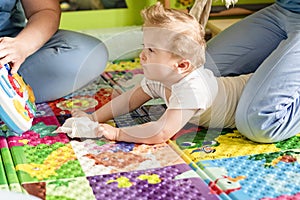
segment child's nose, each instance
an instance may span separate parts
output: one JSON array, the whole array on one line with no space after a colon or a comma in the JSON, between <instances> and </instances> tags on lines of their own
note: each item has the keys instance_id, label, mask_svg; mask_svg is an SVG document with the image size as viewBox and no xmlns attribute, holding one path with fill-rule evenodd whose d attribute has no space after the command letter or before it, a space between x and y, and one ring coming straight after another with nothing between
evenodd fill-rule
<instances>
[{"instance_id":1,"label":"child's nose","mask_svg":"<svg viewBox=\"0 0 300 200\"><path fill-rule=\"evenodd\" d=\"M144 50L139 54L140 62L142 64L146 62L146 57L144 51Z\"/></svg>"}]
</instances>

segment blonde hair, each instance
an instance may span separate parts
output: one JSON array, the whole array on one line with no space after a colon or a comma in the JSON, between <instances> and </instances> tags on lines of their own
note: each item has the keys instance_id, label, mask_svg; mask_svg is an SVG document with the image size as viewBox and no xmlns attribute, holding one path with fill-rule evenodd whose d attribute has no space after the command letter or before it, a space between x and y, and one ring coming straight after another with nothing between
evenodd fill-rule
<instances>
[{"instance_id":1,"label":"blonde hair","mask_svg":"<svg viewBox=\"0 0 300 200\"><path fill-rule=\"evenodd\" d=\"M205 61L205 51L206 43L204 37L205 33L204 29L195 18L191 15L178 10L165 8L159 2L141 11L141 15L144 21L144 26L149 27L158 27L166 29L176 33L176 37L171 38L173 39L170 49L171 48L178 56L189 59L195 67L199 67L203 65Z\"/></svg>"}]
</instances>

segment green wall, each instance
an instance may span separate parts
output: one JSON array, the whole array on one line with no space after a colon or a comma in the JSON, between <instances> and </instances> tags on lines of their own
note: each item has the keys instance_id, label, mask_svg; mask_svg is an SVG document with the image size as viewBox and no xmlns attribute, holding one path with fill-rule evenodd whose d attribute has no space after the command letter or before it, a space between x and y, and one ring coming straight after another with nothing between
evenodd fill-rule
<instances>
[{"instance_id":1,"label":"green wall","mask_svg":"<svg viewBox=\"0 0 300 200\"><path fill-rule=\"evenodd\" d=\"M154 4L158 0L126 0L128 8L124 9L123 8L113 9L94 10L86 11L71 11L63 12L61 19L60 28L72 30L83 30L92 29L107 28L129 26L138 25L142 25L142 20L140 14L140 10L150 5ZM181 9L185 8L193 3L193 0L170 0L171 7L174 8ZM275 0L239 0L237 4L256 4L273 3ZM224 2L221 0L213 0L213 6L223 6ZM184 2L189 5L183 5L179 2Z\"/></svg>"},{"instance_id":2,"label":"green wall","mask_svg":"<svg viewBox=\"0 0 300 200\"><path fill-rule=\"evenodd\" d=\"M71 11L63 12L61 18L60 28L64 29L75 30L83 30L90 29L107 28L127 26L142 25L142 20L140 14L140 10L150 5L154 4L157 0L126 0L128 8L106 9L100 10L78 11Z\"/></svg>"}]
</instances>

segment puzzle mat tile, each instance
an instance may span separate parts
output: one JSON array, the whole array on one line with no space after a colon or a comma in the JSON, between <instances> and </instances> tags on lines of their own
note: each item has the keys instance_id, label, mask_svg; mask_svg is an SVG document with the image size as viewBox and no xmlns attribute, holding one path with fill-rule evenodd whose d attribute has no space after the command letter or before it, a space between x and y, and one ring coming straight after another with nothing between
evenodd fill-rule
<instances>
[{"instance_id":1,"label":"puzzle mat tile","mask_svg":"<svg viewBox=\"0 0 300 200\"><path fill-rule=\"evenodd\" d=\"M116 96L120 94L114 90L102 77L100 77L88 85L77 91L69 95L54 101L49 102L47 103L50 108L55 116L66 115L70 114L71 109L80 109L86 112L92 112L96 110L108 102L113 98L113 94Z\"/></svg>"},{"instance_id":2,"label":"puzzle mat tile","mask_svg":"<svg viewBox=\"0 0 300 200\"><path fill-rule=\"evenodd\" d=\"M20 136L12 136L7 139L10 152L14 162L14 167L17 173L19 181L22 183L33 182L44 180L48 180L81 176L84 175L80 167L78 160L76 160L75 154L69 142L69 138L63 133L52 133L57 127L57 120L53 122L48 117L36 120L36 124L33 125L31 130L24 133ZM47 123L48 119L56 125ZM75 170L71 173L68 173L68 170Z\"/></svg>"},{"instance_id":3,"label":"puzzle mat tile","mask_svg":"<svg viewBox=\"0 0 300 200\"><path fill-rule=\"evenodd\" d=\"M9 187L6 174L3 160L2 156L2 152L0 155L0 178L1 176L0 183L0 190L4 190L9 191ZM1 150L3 148L1 147L0 147Z\"/></svg>"},{"instance_id":4,"label":"puzzle mat tile","mask_svg":"<svg viewBox=\"0 0 300 200\"><path fill-rule=\"evenodd\" d=\"M9 166L8 163L8 161L10 165L11 158L7 158L7 151L8 147L7 142L5 138L0 136L0 178L0 190L4 190L9 191L10 189L8 179L9 173L7 176L5 169L6 168Z\"/></svg>"},{"instance_id":5,"label":"puzzle mat tile","mask_svg":"<svg viewBox=\"0 0 300 200\"><path fill-rule=\"evenodd\" d=\"M109 62L101 76L104 80L119 93L121 93L131 88L143 78L143 73L141 65L140 66L139 58L135 58L137 59L120 61Z\"/></svg>"},{"instance_id":6,"label":"puzzle mat tile","mask_svg":"<svg viewBox=\"0 0 300 200\"><path fill-rule=\"evenodd\" d=\"M196 164L206 173L207 177L205 180L210 188L217 194L225 193L232 199L261 199L259 200L291 199L295 200L300 198L300 150L291 150L293 149L279 152L275 152L258 154L228 158L209 160L200 161Z\"/></svg>"},{"instance_id":7,"label":"puzzle mat tile","mask_svg":"<svg viewBox=\"0 0 300 200\"><path fill-rule=\"evenodd\" d=\"M72 140L70 143L73 148L77 158L81 165L82 169L86 176L100 175L121 172L132 171L145 169L156 168L172 165L180 163L185 163L177 153L168 145L166 143L154 145L149 145L139 144L120 142L110 142L103 140L94 140L89 139L80 141Z\"/></svg>"},{"instance_id":8,"label":"puzzle mat tile","mask_svg":"<svg viewBox=\"0 0 300 200\"><path fill-rule=\"evenodd\" d=\"M130 70L141 69L142 67L140 63L140 59L138 58L134 58L136 59L122 60L117 60L113 62L108 62L106 68L105 67L105 72L118 71Z\"/></svg>"},{"instance_id":9,"label":"puzzle mat tile","mask_svg":"<svg viewBox=\"0 0 300 200\"><path fill-rule=\"evenodd\" d=\"M126 200L132 199L147 200L170 199L189 199L200 200L211 199L209 200L219 199L218 195L212 194L207 186L192 169L185 164L179 164L155 169L141 170L94 176L87 177L97 199L101 200L104 199L116 200L120 198Z\"/></svg>"},{"instance_id":10,"label":"puzzle mat tile","mask_svg":"<svg viewBox=\"0 0 300 200\"><path fill-rule=\"evenodd\" d=\"M47 116L45 117L40 117L35 119L31 129L20 136L11 136L7 138L7 146L11 149L7 150L10 151L9 155L11 156L13 161L12 166L14 168L19 180L21 184L51 180L56 180L68 178L81 177L85 176L83 171L68 138L66 134L62 133L52 133L60 125L55 116Z\"/></svg>"},{"instance_id":11,"label":"puzzle mat tile","mask_svg":"<svg viewBox=\"0 0 300 200\"><path fill-rule=\"evenodd\" d=\"M50 200L55 199L60 200L64 199L69 200L69 199L78 200L95 200L95 196L91 187L86 177L79 177L75 178L61 179L45 181L30 183L26 183L22 184L22 186L26 192L27 193L37 197L41 199L48 199Z\"/></svg>"},{"instance_id":12,"label":"puzzle mat tile","mask_svg":"<svg viewBox=\"0 0 300 200\"><path fill-rule=\"evenodd\" d=\"M147 122L154 121L158 120L162 115L164 112L166 108L164 104L160 104L156 105L145 105L129 113L114 118L115 124L119 127L133 126L135 125L142 124Z\"/></svg>"},{"instance_id":13,"label":"puzzle mat tile","mask_svg":"<svg viewBox=\"0 0 300 200\"><path fill-rule=\"evenodd\" d=\"M53 131L57 129L60 125L56 117L54 116L42 116L44 117L39 117L34 119L31 129L25 132L21 135L16 135L8 137L7 140L8 144L10 148L17 146L22 146L27 145L36 146L40 144L53 144L57 142L65 143L69 143L69 139L66 134L62 133L53 133Z\"/></svg>"},{"instance_id":14,"label":"puzzle mat tile","mask_svg":"<svg viewBox=\"0 0 300 200\"><path fill-rule=\"evenodd\" d=\"M4 137L0 137L0 150L1 164L2 166L0 167L1 171L0 174L4 176L0 176L0 181L1 183L0 188L5 190L9 190L15 192L21 192L22 194L22 188L19 181L16 171L14 167L14 163L6 140ZM5 174L3 174L4 171Z\"/></svg>"},{"instance_id":15,"label":"puzzle mat tile","mask_svg":"<svg viewBox=\"0 0 300 200\"><path fill-rule=\"evenodd\" d=\"M84 174L73 150L71 145L69 143L65 144L59 142L50 145L48 144L42 144L35 146L26 145L23 147L19 146L11 148L11 153L14 158L15 162L15 169L16 169L21 183L37 182L44 180L54 180L67 178L80 177L84 176Z\"/></svg>"},{"instance_id":16,"label":"puzzle mat tile","mask_svg":"<svg viewBox=\"0 0 300 200\"><path fill-rule=\"evenodd\" d=\"M139 83L144 78L143 71L142 69L135 69L131 70L113 71L104 72L102 75L102 76L108 83L116 89L122 90L120 91L122 92L127 91L131 89Z\"/></svg>"},{"instance_id":17,"label":"puzzle mat tile","mask_svg":"<svg viewBox=\"0 0 300 200\"><path fill-rule=\"evenodd\" d=\"M266 144L256 143L249 140L242 135L235 129L223 129L222 131L211 129L207 129L199 127L189 124L176 134L168 143L180 153L185 155L193 162L197 162L203 160L209 160L221 158L227 158L239 156L272 152L278 152L289 149L300 149L300 135L297 135L287 140L275 143L270 144Z\"/></svg>"},{"instance_id":18,"label":"puzzle mat tile","mask_svg":"<svg viewBox=\"0 0 300 200\"><path fill-rule=\"evenodd\" d=\"M144 77L142 68L137 68L135 69L125 70L109 71L105 71L102 75L103 79L104 79L117 91L121 94L123 92L127 91L131 89L140 83ZM158 98L159 99L153 99L147 102L145 105L155 105L164 104L164 102L162 99Z\"/></svg>"}]
</instances>

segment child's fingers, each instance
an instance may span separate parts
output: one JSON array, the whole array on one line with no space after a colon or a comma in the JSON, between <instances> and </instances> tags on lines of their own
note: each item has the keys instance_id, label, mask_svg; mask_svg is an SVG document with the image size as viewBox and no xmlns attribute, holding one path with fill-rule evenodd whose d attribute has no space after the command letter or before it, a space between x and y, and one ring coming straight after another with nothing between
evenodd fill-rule
<instances>
[{"instance_id":1,"label":"child's fingers","mask_svg":"<svg viewBox=\"0 0 300 200\"><path fill-rule=\"evenodd\" d=\"M108 132L104 127L100 125L100 131L102 135L109 139L113 139L109 136L111 136Z\"/></svg>"},{"instance_id":2,"label":"child's fingers","mask_svg":"<svg viewBox=\"0 0 300 200\"><path fill-rule=\"evenodd\" d=\"M116 135L115 131L108 131L105 127L105 125L108 126L110 125L102 124L100 124L98 130L97 136L101 137L102 136L103 136L108 139L111 140L116 140Z\"/></svg>"},{"instance_id":3,"label":"child's fingers","mask_svg":"<svg viewBox=\"0 0 300 200\"><path fill-rule=\"evenodd\" d=\"M97 136L100 137L104 136L106 138L110 140L112 139L110 138L108 133L102 125L100 124L98 128Z\"/></svg>"}]
</instances>

